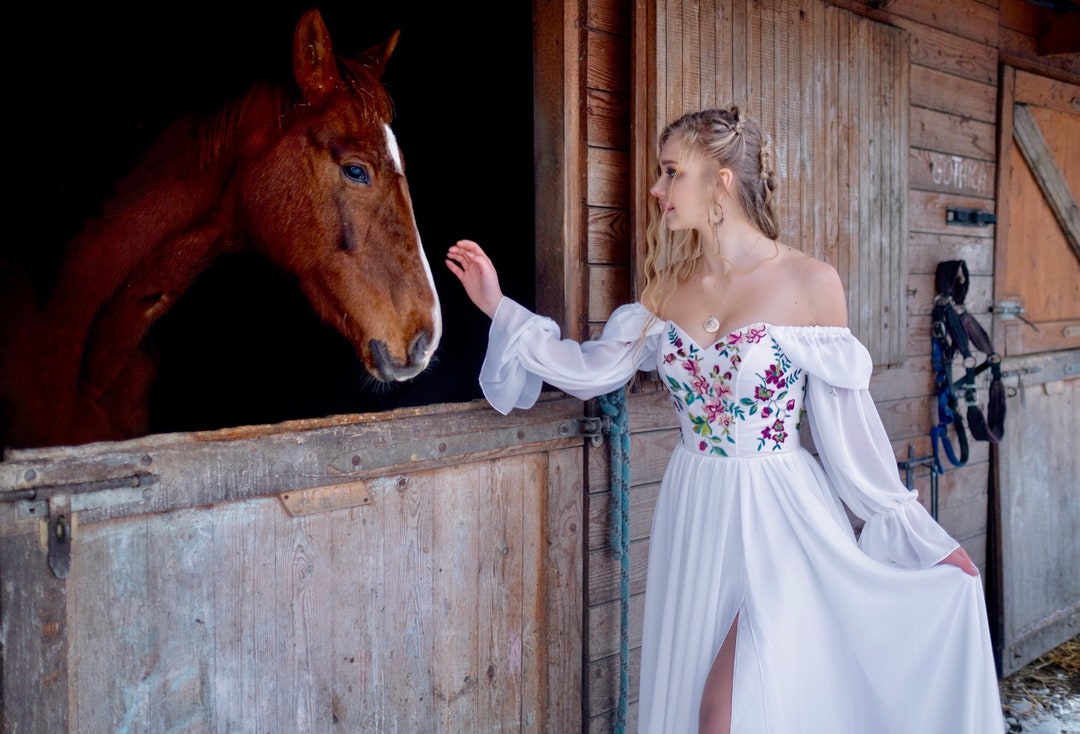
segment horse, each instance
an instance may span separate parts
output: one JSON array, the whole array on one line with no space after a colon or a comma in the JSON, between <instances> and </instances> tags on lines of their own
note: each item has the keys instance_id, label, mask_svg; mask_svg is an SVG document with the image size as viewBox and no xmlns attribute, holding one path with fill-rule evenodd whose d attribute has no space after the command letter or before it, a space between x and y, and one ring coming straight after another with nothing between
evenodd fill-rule
<instances>
[{"instance_id":1,"label":"horse","mask_svg":"<svg viewBox=\"0 0 1080 734\"><path fill-rule=\"evenodd\" d=\"M0 445L18 447L69 445L145 436L150 424L149 397L159 363L147 335L200 275L225 254L253 251L294 279L315 313L350 342L368 375L378 384L408 381L425 371L443 336L440 303L416 222L401 153L390 125L394 107L381 79L400 32L350 59L334 53L329 32L318 9L310 9L297 21L292 42L292 80L288 83L259 82L214 113L183 115L168 128L117 185L114 195L68 244L54 285L42 303L35 303L33 289L11 272L0 273L0 289L9 318L0 355Z\"/></svg>"}]
</instances>

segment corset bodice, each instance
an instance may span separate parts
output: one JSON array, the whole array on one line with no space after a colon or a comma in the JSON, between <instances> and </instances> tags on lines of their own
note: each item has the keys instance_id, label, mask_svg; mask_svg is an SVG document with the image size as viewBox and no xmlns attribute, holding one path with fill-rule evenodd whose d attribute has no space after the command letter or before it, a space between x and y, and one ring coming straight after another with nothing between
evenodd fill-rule
<instances>
[{"instance_id":1,"label":"corset bodice","mask_svg":"<svg viewBox=\"0 0 1080 734\"><path fill-rule=\"evenodd\" d=\"M763 455L797 450L800 445L798 430L803 416L806 379L804 371L794 366L770 334L766 324L749 325L723 336L707 347L699 346L673 322L667 322L662 333L658 363L660 372L671 395L679 419L683 446L695 452L724 457Z\"/></svg>"}]
</instances>

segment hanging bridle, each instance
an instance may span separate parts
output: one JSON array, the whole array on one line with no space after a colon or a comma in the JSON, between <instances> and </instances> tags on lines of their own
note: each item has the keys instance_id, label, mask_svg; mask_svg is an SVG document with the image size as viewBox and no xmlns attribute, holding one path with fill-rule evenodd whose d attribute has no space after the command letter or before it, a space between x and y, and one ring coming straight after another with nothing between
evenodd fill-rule
<instances>
[{"instance_id":1,"label":"hanging bridle","mask_svg":"<svg viewBox=\"0 0 1080 734\"><path fill-rule=\"evenodd\" d=\"M1001 381L1001 359L982 326L967 310L964 304L969 285L969 272L965 260L939 262L936 272L936 294L932 317L932 354L938 410L938 424L931 429L934 459L939 473L944 471L939 457L939 445L943 448L950 462L956 467L966 464L969 454L967 435L962 417L958 411L958 394L962 394L966 404L967 428L975 440L997 443L1003 438L1006 408L1004 388ZM978 405L975 377L987 369L991 370L987 419ZM952 363L957 353L961 354L964 372L956 381L952 381ZM956 455L948 435L948 427L952 423L960 450L960 457ZM978 367L972 352L971 345L988 356Z\"/></svg>"}]
</instances>

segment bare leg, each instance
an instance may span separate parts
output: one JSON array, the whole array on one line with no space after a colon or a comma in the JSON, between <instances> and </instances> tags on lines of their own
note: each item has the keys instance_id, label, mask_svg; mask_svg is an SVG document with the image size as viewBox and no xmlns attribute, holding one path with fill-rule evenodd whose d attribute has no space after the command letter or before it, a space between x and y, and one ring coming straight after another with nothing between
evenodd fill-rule
<instances>
[{"instance_id":1,"label":"bare leg","mask_svg":"<svg viewBox=\"0 0 1080 734\"><path fill-rule=\"evenodd\" d=\"M703 690L699 714L699 734L730 734L732 703L733 676L738 619L737 613L715 658Z\"/></svg>"}]
</instances>

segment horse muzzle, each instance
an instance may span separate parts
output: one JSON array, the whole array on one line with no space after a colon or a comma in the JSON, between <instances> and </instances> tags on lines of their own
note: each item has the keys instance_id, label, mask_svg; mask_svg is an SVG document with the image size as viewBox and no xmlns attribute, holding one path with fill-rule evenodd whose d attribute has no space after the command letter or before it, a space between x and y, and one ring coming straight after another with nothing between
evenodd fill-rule
<instances>
[{"instance_id":1,"label":"horse muzzle","mask_svg":"<svg viewBox=\"0 0 1080 734\"><path fill-rule=\"evenodd\" d=\"M414 378L427 367L436 346L429 331L421 330L413 339L409 346L406 359L402 361L395 360L385 342L377 339L371 339L368 344L372 363L370 371L374 377L386 382L405 381Z\"/></svg>"}]
</instances>

